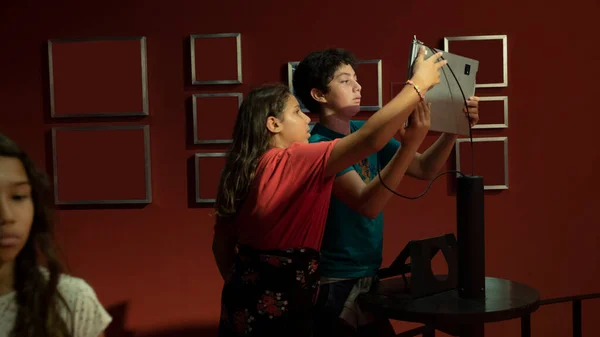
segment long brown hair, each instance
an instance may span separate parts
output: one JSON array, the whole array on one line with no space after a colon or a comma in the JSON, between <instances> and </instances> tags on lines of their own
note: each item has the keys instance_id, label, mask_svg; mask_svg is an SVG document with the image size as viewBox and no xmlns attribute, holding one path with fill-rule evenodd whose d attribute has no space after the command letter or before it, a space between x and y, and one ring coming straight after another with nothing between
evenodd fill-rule
<instances>
[{"instance_id":1,"label":"long brown hair","mask_svg":"<svg viewBox=\"0 0 600 337\"><path fill-rule=\"evenodd\" d=\"M63 269L57 256L53 232L52 209L48 198L49 186L45 175L37 170L35 165L26 153L14 142L0 132L0 156L15 158L20 160L26 172L31 188L31 195L34 207L34 217L30 233L25 245L16 257L14 269L14 284L18 309L17 315L11 335L13 337L72 337L66 323L60 314L60 307L61 303L66 307L64 299L57 289L58 281ZM44 275L40 269L39 254L44 259L49 275Z\"/></svg>"},{"instance_id":2,"label":"long brown hair","mask_svg":"<svg viewBox=\"0 0 600 337\"><path fill-rule=\"evenodd\" d=\"M288 88L281 84L263 85L251 91L244 100L240 106L232 137L233 142L228 152L226 163L221 175L216 201L216 212L218 222L232 222L246 197L260 157L269 149L270 133L266 126L267 118L271 116L281 118L286 103L291 94Z\"/></svg>"}]
</instances>

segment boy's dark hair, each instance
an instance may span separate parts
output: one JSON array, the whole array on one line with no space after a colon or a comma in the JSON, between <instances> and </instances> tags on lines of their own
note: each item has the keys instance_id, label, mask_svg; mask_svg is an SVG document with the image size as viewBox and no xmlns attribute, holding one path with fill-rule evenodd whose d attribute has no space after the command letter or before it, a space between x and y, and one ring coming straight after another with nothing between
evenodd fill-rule
<instances>
[{"instance_id":1,"label":"boy's dark hair","mask_svg":"<svg viewBox=\"0 0 600 337\"><path fill-rule=\"evenodd\" d=\"M326 94L329 90L328 84L333 78L334 73L340 66L349 65L356 68L356 60L353 54L346 50L339 48L331 48L323 50L312 52L301 61L294 72L293 79L293 89L296 96L308 110L314 113L321 113L320 103L313 99L311 95L311 89L316 88Z\"/></svg>"}]
</instances>

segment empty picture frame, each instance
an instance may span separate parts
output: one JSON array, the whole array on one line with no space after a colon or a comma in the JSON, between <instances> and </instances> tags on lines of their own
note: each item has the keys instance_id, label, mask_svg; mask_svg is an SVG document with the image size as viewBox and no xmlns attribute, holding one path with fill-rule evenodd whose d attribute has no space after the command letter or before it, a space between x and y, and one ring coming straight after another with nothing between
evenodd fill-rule
<instances>
[{"instance_id":1,"label":"empty picture frame","mask_svg":"<svg viewBox=\"0 0 600 337\"><path fill-rule=\"evenodd\" d=\"M293 75L299 62L295 61L296 62L288 62L287 72L288 74L288 87L290 91L297 99L299 103L301 110L302 111L306 113L310 112L305 106L298 96L297 96L293 87Z\"/></svg>"},{"instance_id":2,"label":"empty picture frame","mask_svg":"<svg viewBox=\"0 0 600 337\"><path fill-rule=\"evenodd\" d=\"M241 37L241 33L222 33L220 34L198 34L190 35L191 65L191 72L192 84L197 85L224 84L242 84L242 68Z\"/></svg>"},{"instance_id":3,"label":"empty picture frame","mask_svg":"<svg viewBox=\"0 0 600 337\"><path fill-rule=\"evenodd\" d=\"M477 75L477 81L476 88L508 87L508 68L507 45L507 35L484 35L480 36L470 36L448 37L444 37L444 51L479 60L479 69Z\"/></svg>"},{"instance_id":4,"label":"empty picture frame","mask_svg":"<svg viewBox=\"0 0 600 337\"><path fill-rule=\"evenodd\" d=\"M481 138L473 138L474 154L475 165L473 174L478 175L483 177L484 185L484 190L503 190L508 189L508 141L507 137L483 137ZM470 138L458 138L455 145L456 161L456 171L464 170L463 173L470 174L471 161L473 153L469 143Z\"/></svg>"},{"instance_id":5,"label":"empty picture frame","mask_svg":"<svg viewBox=\"0 0 600 337\"><path fill-rule=\"evenodd\" d=\"M115 38L58 39L48 41L49 86L50 92L50 104L51 116L56 118L75 117L106 117L139 116L148 115L148 98L146 44L146 37L117 37Z\"/></svg>"},{"instance_id":6,"label":"empty picture frame","mask_svg":"<svg viewBox=\"0 0 600 337\"><path fill-rule=\"evenodd\" d=\"M52 129L52 150L54 173L54 197L56 205L67 205L148 204L152 202L150 147L150 134L148 125L134 126L96 126L74 127L56 127Z\"/></svg>"},{"instance_id":7,"label":"empty picture frame","mask_svg":"<svg viewBox=\"0 0 600 337\"><path fill-rule=\"evenodd\" d=\"M356 70L358 81L362 87L361 92L361 102L360 111L377 111L382 108L383 104L382 93L382 59L375 59L373 60L363 60L357 61Z\"/></svg>"},{"instance_id":8,"label":"empty picture frame","mask_svg":"<svg viewBox=\"0 0 600 337\"><path fill-rule=\"evenodd\" d=\"M195 194L197 203L215 203L221 172L224 166L225 162L226 153L195 153Z\"/></svg>"},{"instance_id":9,"label":"empty picture frame","mask_svg":"<svg viewBox=\"0 0 600 337\"><path fill-rule=\"evenodd\" d=\"M383 106L382 91L382 59L375 59L373 60L361 60L357 61L355 72L357 73L358 81L362 87L361 94L361 102L360 111L377 111ZM291 92L297 97L293 87L293 75L299 62L295 61L296 62L288 62L288 86ZM310 112L299 99L298 98L302 112Z\"/></svg>"},{"instance_id":10,"label":"empty picture frame","mask_svg":"<svg viewBox=\"0 0 600 337\"><path fill-rule=\"evenodd\" d=\"M485 113L480 115L480 119L477 125L473 126L472 129L487 129L508 128L508 96L487 96L481 97L480 95L479 109L485 111Z\"/></svg>"},{"instance_id":11,"label":"empty picture frame","mask_svg":"<svg viewBox=\"0 0 600 337\"><path fill-rule=\"evenodd\" d=\"M205 94L193 94L192 99L194 144L224 144L233 142L231 137L239 109L243 99L242 93L209 93Z\"/></svg>"}]
</instances>

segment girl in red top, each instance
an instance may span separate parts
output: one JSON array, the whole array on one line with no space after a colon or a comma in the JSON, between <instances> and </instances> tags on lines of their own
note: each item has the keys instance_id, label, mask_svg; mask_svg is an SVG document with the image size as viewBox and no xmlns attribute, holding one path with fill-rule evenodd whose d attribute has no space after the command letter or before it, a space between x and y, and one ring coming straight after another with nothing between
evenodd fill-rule
<instances>
[{"instance_id":1,"label":"girl in red top","mask_svg":"<svg viewBox=\"0 0 600 337\"><path fill-rule=\"evenodd\" d=\"M413 77L399 94L367 121L361 129L343 138L328 142L308 144L310 119L301 111L298 101L284 85L267 85L251 91L241 105L233 134L233 140L221 178L216 204L217 219L213 248L218 267L225 281L222 296L222 309L219 336L310 336L312 332L312 306L318 287L318 252L323 234L332 187L336 173L378 151L390 140L412 113L411 127L429 127L429 116L425 115L426 109L415 109L427 89L439 82L439 70L446 62L438 62L441 52L425 61L423 48L416 63ZM359 109L360 86L349 84L347 88L329 92L314 99L328 99L332 101L355 101L355 105L340 108Z\"/></svg>"}]
</instances>

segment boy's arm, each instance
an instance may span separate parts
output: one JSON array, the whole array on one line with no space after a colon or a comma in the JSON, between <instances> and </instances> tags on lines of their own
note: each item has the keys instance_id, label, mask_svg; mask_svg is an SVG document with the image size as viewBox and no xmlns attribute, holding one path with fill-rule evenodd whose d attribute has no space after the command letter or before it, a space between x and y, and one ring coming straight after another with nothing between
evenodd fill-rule
<instances>
[{"instance_id":1,"label":"boy's arm","mask_svg":"<svg viewBox=\"0 0 600 337\"><path fill-rule=\"evenodd\" d=\"M427 180L433 179L441 170L444 166L454 146L455 142L458 137L457 135L443 133L429 148L422 153L416 153L407 171L407 175L418 179Z\"/></svg>"},{"instance_id":2,"label":"boy's arm","mask_svg":"<svg viewBox=\"0 0 600 337\"><path fill-rule=\"evenodd\" d=\"M454 146L455 142L458 137L457 135L443 133L436 141L435 143L422 153L417 153L409 167L406 173L410 176L418 179L429 180L433 179L441 170L444 166ZM469 109L469 115L471 122L471 126L476 125L479 119L478 107L479 97L473 95L467 102Z\"/></svg>"},{"instance_id":3,"label":"boy's arm","mask_svg":"<svg viewBox=\"0 0 600 337\"><path fill-rule=\"evenodd\" d=\"M362 215L373 219L381 212L404 176L406 171L413 159L418 148L428 132L430 125L430 110L428 105L420 103L412 114L412 127L407 130L403 129L399 133L403 141L403 145L393 156L390 161L386 163L390 150L397 149L400 144L396 141L390 141L386 147L376 157L384 163L378 163L386 166L380 173L366 185L355 171L347 173L335 180L333 190L334 195L347 205ZM385 182L385 187L381 181Z\"/></svg>"},{"instance_id":4,"label":"boy's arm","mask_svg":"<svg viewBox=\"0 0 600 337\"><path fill-rule=\"evenodd\" d=\"M356 171L353 170L335 179L332 193L339 200L360 214L371 219L375 218L383 209L393 193L386 189L381 182L378 175L366 185ZM395 190L404 176L416 153L416 148L409 146L402 146L396 153L381 172L381 177L385 183L390 189Z\"/></svg>"}]
</instances>

